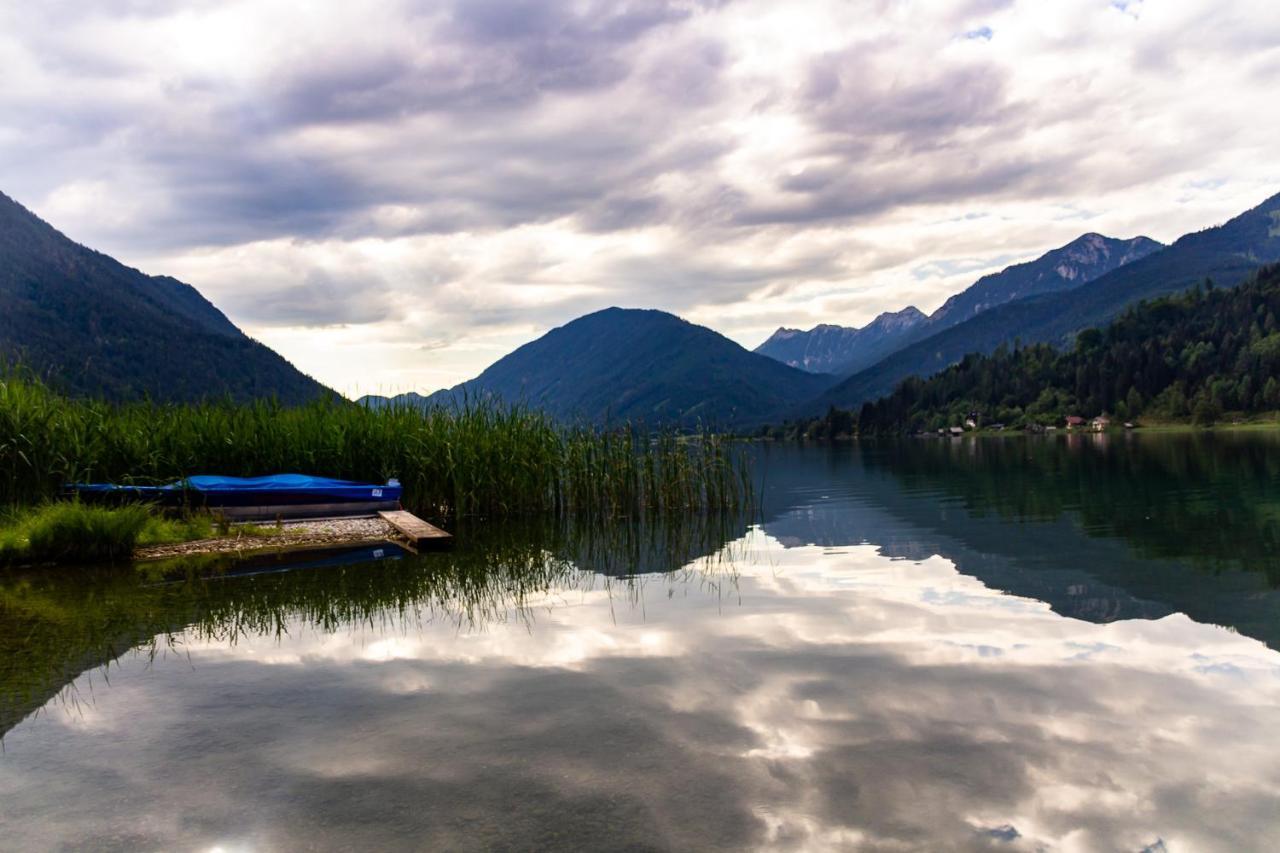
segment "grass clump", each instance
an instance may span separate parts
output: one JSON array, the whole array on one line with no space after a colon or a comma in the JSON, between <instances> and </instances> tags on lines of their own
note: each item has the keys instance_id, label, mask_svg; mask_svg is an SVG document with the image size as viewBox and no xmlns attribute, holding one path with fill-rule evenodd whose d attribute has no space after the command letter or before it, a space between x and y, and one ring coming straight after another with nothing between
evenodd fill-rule
<instances>
[{"instance_id":1,"label":"grass clump","mask_svg":"<svg viewBox=\"0 0 1280 853\"><path fill-rule=\"evenodd\" d=\"M57 503L43 506L17 517L0 534L0 558L5 562L112 562L129 557L152 518L146 507L132 506L114 508L92 507L77 503Z\"/></svg>"},{"instance_id":2,"label":"grass clump","mask_svg":"<svg viewBox=\"0 0 1280 853\"><path fill-rule=\"evenodd\" d=\"M179 518L164 517L146 505L128 505L120 507L94 506L72 501L43 504L32 509L11 511L0 523L0 566L33 563L109 563L129 560L136 548L213 538L218 535L211 516L200 514ZM266 536L276 533L273 529L254 526L238 527L234 530L238 536Z\"/></svg>"},{"instance_id":3,"label":"grass clump","mask_svg":"<svg viewBox=\"0 0 1280 853\"><path fill-rule=\"evenodd\" d=\"M193 514L177 518L166 517L153 511L149 513L149 521L137 538L136 545L140 547L215 538L219 533L216 529L214 519L206 514Z\"/></svg>"}]
</instances>

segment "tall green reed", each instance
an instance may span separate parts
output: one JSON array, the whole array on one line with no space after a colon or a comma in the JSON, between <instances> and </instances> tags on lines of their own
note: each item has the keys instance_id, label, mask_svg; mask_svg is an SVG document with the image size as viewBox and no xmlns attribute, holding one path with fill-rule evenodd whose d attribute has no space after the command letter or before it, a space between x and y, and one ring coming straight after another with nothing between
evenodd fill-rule
<instances>
[{"instance_id":1,"label":"tall green reed","mask_svg":"<svg viewBox=\"0 0 1280 853\"><path fill-rule=\"evenodd\" d=\"M730 439L708 432L687 436L628 425L614 428L562 427L528 406L470 400L455 407L423 409L402 403L375 409L332 400L289 409L270 402L179 405L147 402L116 405L61 397L37 381L12 374L0 375L0 505L30 504L53 497L69 482L153 483L199 474L250 476L295 471L377 483L396 476L403 484L407 508L430 516L499 516L540 513L610 517L654 512L733 509L742 506L751 494L744 459Z\"/></svg>"}]
</instances>

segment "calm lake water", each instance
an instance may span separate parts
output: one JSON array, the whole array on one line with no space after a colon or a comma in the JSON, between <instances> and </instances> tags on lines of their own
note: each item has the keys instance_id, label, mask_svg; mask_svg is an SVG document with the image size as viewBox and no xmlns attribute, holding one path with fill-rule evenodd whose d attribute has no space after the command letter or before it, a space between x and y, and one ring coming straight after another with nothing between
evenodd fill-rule
<instances>
[{"instance_id":1,"label":"calm lake water","mask_svg":"<svg viewBox=\"0 0 1280 853\"><path fill-rule=\"evenodd\" d=\"M764 504L754 516L584 530L546 524L472 526L454 554L346 563L337 558L290 570L278 563L239 567L224 575L191 568L169 575L125 569L0 577L0 848L11 850L529 850L1280 850L1280 442L1272 435L991 438L758 450Z\"/></svg>"}]
</instances>

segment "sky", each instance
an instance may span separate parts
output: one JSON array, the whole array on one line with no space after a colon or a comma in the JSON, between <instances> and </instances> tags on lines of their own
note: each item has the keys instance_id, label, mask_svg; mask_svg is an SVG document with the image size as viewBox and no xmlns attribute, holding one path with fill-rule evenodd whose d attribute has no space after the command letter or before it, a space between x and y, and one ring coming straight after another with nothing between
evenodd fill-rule
<instances>
[{"instance_id":1,"label":"sky","mask_svg":"<svg viewBox=\"0 0 1280 853\"><path fill-rule=\"evenodd\" d=\"M373 3L266 0L47 0L36 5L0 0L0 188L76 240L150 273L173 275L194 285L245 330L315 377L349 395L434 390L470 378L515 347L583 314L613 305L666 309L754 348L778 326L858 325L910 303L928 312L981 275L1042 254L1088 231L1163 240L1219 223L1280 191L1280 14L1273 0L663 0L630 3L587 0L389 0Z\"/></svg>"}]
</instances>

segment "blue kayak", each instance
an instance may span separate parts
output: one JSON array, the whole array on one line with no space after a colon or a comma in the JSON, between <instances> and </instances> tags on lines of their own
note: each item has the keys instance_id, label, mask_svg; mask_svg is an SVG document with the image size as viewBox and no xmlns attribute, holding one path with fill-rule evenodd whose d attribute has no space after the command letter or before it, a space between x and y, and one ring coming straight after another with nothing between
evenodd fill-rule
<instances>
[{"instance_id":1,"label":"blue kayak","mask_svg":"<svg viewBox=\"0 0 1280 853\"><path fill-rule=\"evenodd\" d=\"M402 495L402 489L398 481L393 479L382 485L356 482L298 474L281 474L254 478L243 478L216 476L195 476L158 486L145 486L106 484L72 484L67 488L73 493L91 499L95 497L126 500L154 501L169 504L192 503L209 507L273 507L297 505L333 505L354 504L398 505Z\"/></svg>"}]
</instances>

